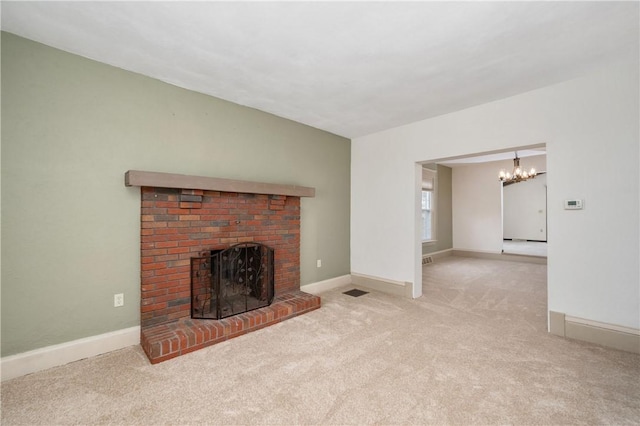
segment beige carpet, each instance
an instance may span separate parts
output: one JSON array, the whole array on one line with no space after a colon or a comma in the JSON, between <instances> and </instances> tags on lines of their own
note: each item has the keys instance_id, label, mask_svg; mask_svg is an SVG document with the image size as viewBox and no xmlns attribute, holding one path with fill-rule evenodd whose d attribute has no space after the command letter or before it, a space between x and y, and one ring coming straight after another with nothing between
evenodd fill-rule
<instances>
[{"instance_id":1,"label":"beige carpet","mask_svg":"<svg viewBox=\"0 0 640 426\"><path fill-rule=\"evenodd\" d=\"M323 293L323 308L248 335L151 367L139 347L133 347L2 383L2 424L82 424L167 425L202 424L638 424L640 420L640 356L556 337L546 333L546 265L450 257L423 268L425 296L414 301L373 292L357 298L341 294L352 286Z\"/></svg>"}]
</instances>

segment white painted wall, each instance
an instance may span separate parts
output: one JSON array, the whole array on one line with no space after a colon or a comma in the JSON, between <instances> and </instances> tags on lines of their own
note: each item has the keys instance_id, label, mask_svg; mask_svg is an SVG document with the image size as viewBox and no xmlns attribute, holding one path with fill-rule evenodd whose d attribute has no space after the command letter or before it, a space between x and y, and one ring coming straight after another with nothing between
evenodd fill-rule
<instances>
[{"instance_id":1,"label":"white painted wall","mask_svg":"<svg viewBox=\"0 0 640 426\"><path fill-rule=\"evenodd\" d=\"M501 184L498 178L498 174L501 169L511 170L513 166L513 160L459 165L453 168L452 177L453 231L453 248L459 250L468 250L491 253L500 253L502 249L503 234L502 221L502 201ZM529 168L534 166L538 170L546 170L546 162L544 156L521 158L521 164Z\"/></svg>"},{"instance_id":2,"label":"white painted wall","mask_svg":"<svg viewBox=\"0 0 640 426\"><path fill-rule=\"evenodd\" d=\"M504 167L501 162L491 162L455 167L452 174L452 182L453 248L459 250L471 250L481 252L500 253L502 249L502 227L501 184L497 177L497 171Z\"/></svg>"},{"instance_id":3,"label":"white painted wall","mask_svg":"<svg viewBox=\"0 0 640 426\"><path fill-rule=\"evenodd\" d=\"M354 139L352 143L351 194L351 266L353 272L398 281L414 282L414 297L421 294L420 244L417 231L419 168L416 162L433 160L545 143L547 148L548 212L548 309L582 318L640 329L640 268L639 125L639 78L638 63L626 66L612 66L588 76L465 110ZM580 211L563 210L563 199L576 197L585 200L585 209ZM593 229L607 230L595 237Z\"/></svg>"}]
</instances>

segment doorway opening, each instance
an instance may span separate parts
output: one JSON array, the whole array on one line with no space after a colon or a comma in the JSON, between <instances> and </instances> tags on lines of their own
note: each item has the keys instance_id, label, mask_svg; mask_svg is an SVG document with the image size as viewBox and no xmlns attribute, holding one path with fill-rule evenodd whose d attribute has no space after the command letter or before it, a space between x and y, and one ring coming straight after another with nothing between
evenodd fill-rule
<instances>
[{"instance_id":1,"label":"doorway opening","mask_svg":"<svg viewBox=\"0 0 640 426\"><path fill-rule=\"evenodd\" d=\"M502 182L502 232L503 238L502 253L507 254L542 257L547 257L547 190L546 153L528 157L526 166L534 168L538 171L534 178L512 183Z\"/></svg>"},{"instance_id":2,"label":"doorway opening","mask_svg":"<svg viewBox=\"0 0 640 426\"><path fill-rule=\"evenodd\" d=\"M422 258L430 255L422 242L421 224L422 212L421 181L419 175L424 164L434 164L440 167L447 167L451 172L450 214L452 223L450 245L438 249L457 255L466 255L507 260L510 250L509 246L505 252L505 238L511 242L521 240L542 241L545 246L544 255L529 253L520 253L536 263L546 262L546 258L536 260L532 257L546 257L547 228L546 223L546 181L547 177L546 154L546 143L533 145L514 147L503 150L421 161L416 164L416 199L415 210L417 231L415 236L416 258L416 272L422 269ZM540 174L530 181L542 186L544 207L538 208L543 213L535 213L544 218L543 225L536 228L538 233L533 236L505 235L503 203L503 188L498 176L501 169L509 169L513 167L514 154L516 149L525 166L534 165ZM439 233L438 241L447 237ZM438 210L438 219L442 219L442 213ZM421 279L421 274L416 273L416 277ZM522 182L511 186L524 185ZM443 208L441 202L438 208ZM414 298L417 292L414 288Z\"/></svg>"}]
</instances>

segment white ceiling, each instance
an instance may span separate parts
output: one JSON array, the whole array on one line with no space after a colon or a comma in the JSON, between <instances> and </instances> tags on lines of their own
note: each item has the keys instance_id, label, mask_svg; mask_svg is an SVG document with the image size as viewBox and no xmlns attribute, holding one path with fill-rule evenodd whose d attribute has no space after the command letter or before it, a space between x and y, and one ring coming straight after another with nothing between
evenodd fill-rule
<instances>
[{"instance_id":1,"label":"white ceiling","mask_svg":"<svg viewBox=\"0 0 640 426\"><path fill-rule=\"evenodd\" d=\"M214 2L1 2L1 29L61 49L190 89L254 108L351 138L477 105L579 76L610 62L638 60L639 2Z\"/></svg>"}]
</instances>

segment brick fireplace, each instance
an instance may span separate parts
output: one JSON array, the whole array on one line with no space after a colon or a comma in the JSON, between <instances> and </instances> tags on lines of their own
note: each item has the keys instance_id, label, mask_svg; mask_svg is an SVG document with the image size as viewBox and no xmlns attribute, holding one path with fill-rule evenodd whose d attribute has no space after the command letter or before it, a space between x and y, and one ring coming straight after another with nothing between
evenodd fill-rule
<instances>
[{"instance_id":1,"label":"brick fireplace","mask_svg":"<svg viewBox=\"0 0 640 426\"><path fill-rule=\"evenodd\" d=\"M313 188L247 182L149 172L129 171L125 176L126 186L141 186L141 345L152 363L160 362L264 327L320 307L320 298L300 292L300 196L314 196ZM269 306L220 320L192 319L190 315L190 263L192 258L239 243L262 243L274 250L274 279L275 297L273 303Z\"/></svg>"}]
</instances>

